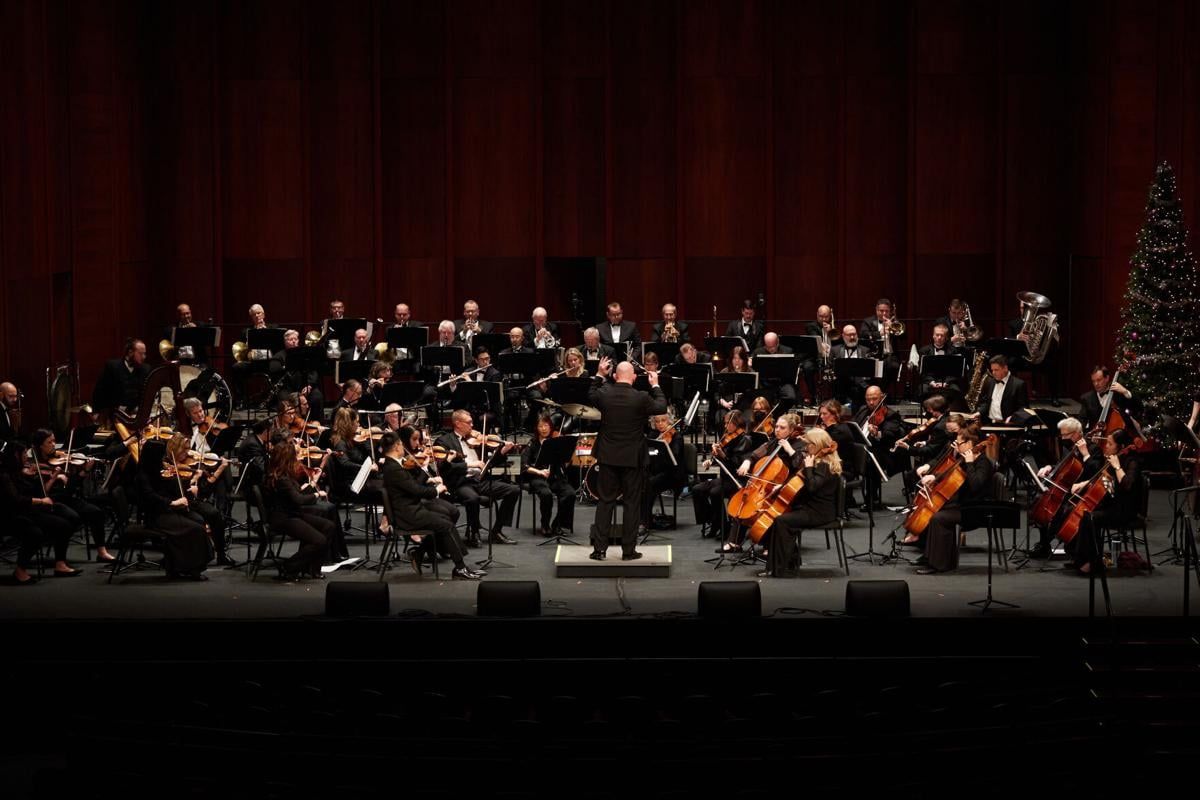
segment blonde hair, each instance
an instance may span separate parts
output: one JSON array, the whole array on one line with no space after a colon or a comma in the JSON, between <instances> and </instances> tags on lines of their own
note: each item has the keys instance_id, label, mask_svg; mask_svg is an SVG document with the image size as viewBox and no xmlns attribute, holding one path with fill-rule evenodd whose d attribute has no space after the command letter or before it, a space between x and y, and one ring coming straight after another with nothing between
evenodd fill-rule
<instances>
[{"instance_id":1,"label":"blonde hair","mask_svg":"<svg viewBox=\"0 0 1200 800\"><path fill-rule=\"evenodd\" d=\"M793 431L803 431L803 423L800 416L791 412L780 415L775 421L785 421L789 425L789 429Z\"/></svg>"},{"instance_id":2,"label":"blonde hair","mask_svg":"<svg viewBox=\"0 0 1200 800\"><path fill-rule=\"evenodd\" d=\"M802 437L809 445L810 451L817 451L828 448L835 447L833 440L824 429L814 427L809 429ZM814 458L815 462L828 464L832 474L837 475L842 474L842 462L838 453L835 449L828 453Z\"/></svg>"}]
</instances>

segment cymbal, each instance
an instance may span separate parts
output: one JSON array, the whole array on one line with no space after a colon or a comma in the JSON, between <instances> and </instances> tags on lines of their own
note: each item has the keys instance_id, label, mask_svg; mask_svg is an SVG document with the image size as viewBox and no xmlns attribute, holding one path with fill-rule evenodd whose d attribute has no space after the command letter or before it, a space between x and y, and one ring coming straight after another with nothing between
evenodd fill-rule
<instances>
[{"instance_id":1,"label":"cymbal","mask_svg":"<svg viewBox=\"0 0 1200 800\"><path fill-rule=\"evenodd\" d=\"M586 420L596 421L601 419L601 414L600 410L594 407L583 404L575 403L568 403L561 406L565 413Z\"/></svg>"},{"instance_id":2,"label":"cymbal","mask_svg":"<svg viewBox=\"0 0 1200 800\"><path fill-rule=\"evenodd\" d=\"M534 402L542 404L547 406L554 407L561 407L561 404L556 402L551 399L537 398Z\"/></svg>"}]
</instances>

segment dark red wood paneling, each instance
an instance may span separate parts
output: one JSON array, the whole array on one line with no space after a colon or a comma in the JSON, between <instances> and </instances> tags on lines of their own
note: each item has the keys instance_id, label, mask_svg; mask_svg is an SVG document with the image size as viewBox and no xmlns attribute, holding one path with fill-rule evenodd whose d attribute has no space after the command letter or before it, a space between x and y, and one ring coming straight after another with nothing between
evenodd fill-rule
<instances>
[{"instance_id":1,"label":"dark red wood paneling","mask_svg":"<svg viewBox=\"0 0 1200 800\"><path fill-rule=\"evenodd\" d=\"M603 79L583 78L547 79L543 92L543 136L544 146L543 185L544 249L547 256L583 256L603 254L605 250L605 85Z\"/></svg>"}]
</instances>

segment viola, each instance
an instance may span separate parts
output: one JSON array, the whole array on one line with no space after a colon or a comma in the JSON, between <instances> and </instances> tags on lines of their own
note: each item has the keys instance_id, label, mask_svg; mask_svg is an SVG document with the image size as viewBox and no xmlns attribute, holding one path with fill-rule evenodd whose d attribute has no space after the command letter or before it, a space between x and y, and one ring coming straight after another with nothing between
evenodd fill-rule
<instances>
[{"instance_id":1,"label":"viola","mask_svg":"<svg viewBox=\"0 0 1200 800\"><path fill-rule=\"evenodd\" d=\"M328 428L315 421L306 421L299 417L295 417L286 427L295 435L301 435L316 436Z\"/></svg>"},{"instance_id":2,"label":"viola","mask_svg":"<svg viewBox=\"0 0 1200 800\"><path fill-rule=\"evenodd\" d=\"M473 448L481 446L488 447L499 447L504 443L501 436L497 434L487 434L486 436L478 431L472 430L466 439L466 443Z\"/></svg>"},{"instance_id":3,"label":"viola","mask_svg":"<svg viewBox=\"0 0 1200 800\"><path fill-rule=\"evenodd\" d=\"M913 509L905 520L904 527L912 536L922 536L932 518L959 490L966 481L966 473L955 452L951 466L940 476L935 476L936 480L927 492L918 492ZM970 447L973 452L980 453L987 447L999 441L994 433Z\"/></svg>"},{"instance_id":4,"label":"viola","mask_svg":"<svg viewBox=\"0 0 1200 800\"><path fill-rule=\"evenodd\" d=\"M869 424L877 428L882 425L887 415L889 410L885 404L881 401L874 411L870 415L867 420Z\"/></svg>"}]
</instances>

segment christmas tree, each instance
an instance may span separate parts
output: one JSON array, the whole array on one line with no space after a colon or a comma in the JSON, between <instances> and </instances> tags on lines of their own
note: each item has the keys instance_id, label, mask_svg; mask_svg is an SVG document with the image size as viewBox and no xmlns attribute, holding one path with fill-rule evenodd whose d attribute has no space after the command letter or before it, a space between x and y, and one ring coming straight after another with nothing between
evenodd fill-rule
<instances>
[{"instance_id":1,"label":"christmas tree","mask_svg":"<svg viewBox=\"0 0 1200 800\"><path fill-rule=\"evenodd\" d=\"M1130 273L1121 311L1121 326L1118 333L1116 363L1123 369L1119 380L1145 403L1147 409L1146 422L1152 422L1157 411L1187 421L1197 383L1197 369L1200 364L1200 279L1195 258L1187 246L1187 235L1173 169L1164 162L1158 166L1146 206L1146 221L1137 235L1135 249L1130 260Z\"/></svg>"}]
</instances>

